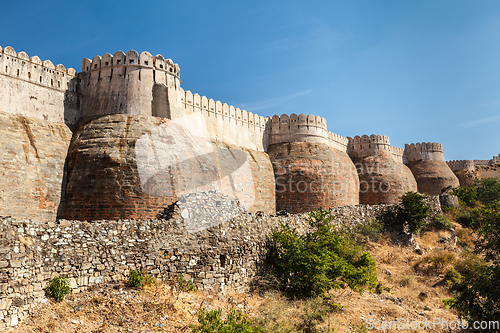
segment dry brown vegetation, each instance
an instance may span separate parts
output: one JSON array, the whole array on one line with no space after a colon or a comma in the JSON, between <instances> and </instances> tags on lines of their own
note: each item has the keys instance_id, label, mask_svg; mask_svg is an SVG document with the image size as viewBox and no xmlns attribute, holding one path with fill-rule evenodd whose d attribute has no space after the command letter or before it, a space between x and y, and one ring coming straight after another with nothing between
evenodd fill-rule
<instances>
[{"instance_id":1,"label":"dry brown vegetation","mask_svg":"<svg viewBox=\"0 0 500 333\"><path fill-rule=\"evenodd\" d=\"M137 292L123 283L100 285L79 294L71 294L61 303L40 304L36 311L19 326L16 332L178 332L192 332L188 325L197 324L197 314L202 307L209 309L223 308L223 314L234 308L239 309L258 321L269 333L295 332L307 322L311 323L321 309L321 301L317 299L305 300L288 300L275 291L267 289L256 289L253 293L239 294L228 292L224 294L213 291L201 291L183 292L173 283L160 282ZM317 332L366 332L366 319L394 321L401 318L413 320L440 318L450 321L457 320L457 315L443 305L442 299L451 297L443 279L446 269L454 265L465 270L478 258L468 258L467 252L461 250L458 244L456 248L442 240L451 240L454 232L447 230L427 230L415 239L424 251L420 256L411 246L393 244L394 235L386 234L379 242L366 242L365 246L376 260L381 293L372 292L358 293L346 289L332 292L334 302L343 305L342 309L335 312L321 313L322 319L313 323ZM471 241L471 232L454 223L458 241L468 245ZM398 330L404 332L418 332L415 330Z\"/></svg>"}]
</instances>

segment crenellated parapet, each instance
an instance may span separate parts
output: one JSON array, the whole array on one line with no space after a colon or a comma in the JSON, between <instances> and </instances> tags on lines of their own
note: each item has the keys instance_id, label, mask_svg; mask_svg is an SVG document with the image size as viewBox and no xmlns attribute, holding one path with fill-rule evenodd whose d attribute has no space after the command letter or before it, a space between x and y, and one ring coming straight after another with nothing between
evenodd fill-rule
<instances>
[{"instance_id":1,"label":"crenellated parapet","mask_svg":"<svg viewBox=\"0 0 500 333\"><path fill-rule=\"evenodd\" d=\"M430 142L424 142L422 143L414 143L405 145L405 159L407 163L420 160L429 160L444 161L443 148L442 143Z\"/></svg>"},{"instance_id":2,"label":"crenellated parapet","mask_svg":"<svg viewBox=\"0 0 500 333\"><path fill-rule=\"evenodd\" d=\"M0 111L23 116L31 117L54 122L64 122L69 125L74 124L79 116L80 97L79 84L76 71L72 68L67 69L61 64L55 65L49 60L42 61L38 56L29 57L26 52L16 52L12 47L8 46L4 48L0 47Z\"/></svg>"},{"instance_id":3,"label":"crenellated parapet","mask_svg":"<svg viewBox=\"0 0 500 333\"><path fill-rule=\"evenodd\" d=\"M182 107L182 112L178 115L183 116L188 116L195 113L202 115L209 135L214 140L237 145L241 147L263 151L267 150L267 136L266 125L269 119L235 107L198 94L194 94L190 91L185 91L181 88L179 88Z\"/></svg>"},{"instance_id":4,"label":"crenellated parapet","mask_svg":"<svg viewBox=\"0 0 500 333\"><path fill-rule=\"evenodd\" d=\"M275 115L270 119L269 128L269 144L276 144L290 142L310 142L323 143L340 150L346 153L348 141L347 138L341 136L328 131L327 126L326 119L319 116L300 114L301 115L292 114L289 116L285 114L280 116Z\"/></svg>"},{"instance_id":5,"label":"crenellated parapet","mask_svg":"<svg viewBox=\"0 0 500 333\"><path fill-rule=\"evenodd\" d=\"M392 155L392 152L389 137L384 135L377 135L373 134L369 136L365 135L352 137L348 137L348 154L352 157L357 157L361 158L369 156L373 156L378 154L378 152L382 152L387 153Z\"/></svg>"},{"instance_id":6,"label":"crenellated parapet","mask_svg":"<svg viewBox=\"0 0 500 333\"><path fill-rule=\"evenodd\" d=\"M82 62L82 71L79 75L82 81L83 97L82 116L89 116L113 114L132 114L173 118L176 113L180 112L180 70L178 65L173 63L171 59L166 59L161 55L152 56L149 52L145 51L139 54L136 50L131 50L125 53L119 50L112 55L107 53L102 56L95 56L92 60L84 58Z\"/></svg>"},{"instance_id":7,"label":"crenellated parapet","mask_svg":"<svg viewBox=\"0 0 500 333\"><path fill-rule=\"evenodd\" d=\"M42 61L38 56L29 57L24 51L17 53L12 47L8 46L4 48L0 47L0 74L5 75L31 83L58 90L63 91L70 89L70 82L76 75L76 71L72 68L67 69L61 64L55 65L49 60Z\"/></svg>"},{"instance_id":8,"label":"crenellated parapet","mask_svg":"<svg viewBox=\"0 0 500 333\"><path fill-rule=\"evenodd\" d=\"M402 148L391 146L391 151L393 158L397 163L402 163L403 165L405 161L404 158L404 149Z\"/></svg>"},{"instance_id":9,"label":"crenellated parapet","mask_svg":"<svg viewBox=\"0 0 500 333\"><path fill-rule=\"evenodd\" d=\"M446 162L452 171L456 172L464 170L468 170L473 171L475 170L475 165L474 161L470 160L452 160Z\"/></svg>"}]
</instances>

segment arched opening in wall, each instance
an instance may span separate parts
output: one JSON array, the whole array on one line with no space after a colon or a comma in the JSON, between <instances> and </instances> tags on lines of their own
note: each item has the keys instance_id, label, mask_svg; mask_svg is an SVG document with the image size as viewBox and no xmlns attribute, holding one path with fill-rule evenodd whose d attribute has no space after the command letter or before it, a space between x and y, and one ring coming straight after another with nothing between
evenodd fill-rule
<instances>
[{"instance_id":1,"label":"arched opening in wall","mask_svg":"<svg viewBox=\"0 0 500 333\"><path fill-rule=\"evenodd\" d=\"M51 79L51 86L54 86L53 79Z\"/></svg>"},{"instance_id":2,"label":"arched opening in wall","mask_svg":"<svg viewBox=\"0 0 500 333\"><path fill-rule=\"evenodd\" d=\"M31 74L32 73L28 72L28 79L31 79Z\"/></svg>"},{"instance_id":3,"label":"arched opening in wall","mask_svg":"<svg viewBox=\"0 0 500 333\"><path fill-rule=\"evenodd\" d=\"M173 72L172 68L170 68L170 72Z\"/></svg>"},{"instance_id":4,"label":"arched opening in wall","mask_svg":"<svg viewBox=\"0 0 500 333\"><path fill-rule=\"evenodd\" d=\"M42 77L41 75L39 79L40 83L42 83Z\"/></svg>"},{"instance_id":5,"label":"arched opening in wall","mask_svg":"<svg viewBox=\"0 0 500 333\"><path fill-rule=\"evenodd\" d=\"M5 67L5 72L8 72L8 66Z\"/></svg>"},{"instance_id":6,"label":"arched opening in wall","mask_svg":"<svg viewBox=\"0 0 500 333\"><path fill-rule=\"evenodd\" d=\"M21 75L20 74L20 70L18 68L17 70L17 76Z\"/></svg>"},{"instance_id":7,"label":"arched opening in wall","mask_svg":"<svg viewBox=\"0 0 500 333\"><path fill-rule=\"evenodd\" d=\"M58 81L58 88L62 87L61 86L60 81Z\"/></svg>"},{"instance_id":8,"label":"arched opening in wall","mask_svg":"<svg viewBox=\"0 0 500 333\"><path fill-rule=\"evenodd\" d=\"M139 82L141 79L141 70L139 67L138 72Z\"/></svg>"}]
</instances>

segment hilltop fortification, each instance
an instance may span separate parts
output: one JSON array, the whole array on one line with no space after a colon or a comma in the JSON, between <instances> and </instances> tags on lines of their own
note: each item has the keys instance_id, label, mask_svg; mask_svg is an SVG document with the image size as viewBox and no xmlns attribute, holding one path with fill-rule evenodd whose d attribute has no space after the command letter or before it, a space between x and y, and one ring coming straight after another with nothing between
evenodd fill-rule
<instances>
[{"instance_id":1,"label":"hilltop fortification","mask_svg":"<svg viewBox=\"0 0 500 333\"><path fill-rule=\"evenodd\" d=\"M403 149L390 146L390 140L388 136L371 134L373 135L354 136L354 138L348 137L348 152L356 167L360 182L360 203L365 204L397 203L402 195L408 191L417 191L417 184L410 170L403 163Z\"/></svg>"},{"instance_id":2,"label":"hilltop fortification","mask_svg":"<svg viewBox=\"0 0 500 333\"><path fill-rule=\"evenodd\" d=\"M81 73L13 49L0 47L0 172L3 176L0 188L0 276L0 331L17 324L44 294L43 289L54 275L67 274L76 292L92 284L125 278L130 269L145 269L158 276L169 277L182 273L204 289L235 287L243 291L256 273L265 253L266 238L281 218L268 216L285 209L291 212L305 212L321 207L339 207L358 221L376 218L385 212L387 207L364 207L358 203L395 203L401 194L409 190L437 194L445 187L458 185L458 180L444 160L442 145L438 143L407 144L405 149L391 146L389 137L382 135L344 137L329 131L325 119L315 115L298 114L264 117L181 88L180 66L162 56L133 50L83 59ZM452 161L448 164L456 171L495 167L500 161L500 155L488 161ZM300 217L292 216L286 220L300 227Z\"/></svg>"}]
</instances>

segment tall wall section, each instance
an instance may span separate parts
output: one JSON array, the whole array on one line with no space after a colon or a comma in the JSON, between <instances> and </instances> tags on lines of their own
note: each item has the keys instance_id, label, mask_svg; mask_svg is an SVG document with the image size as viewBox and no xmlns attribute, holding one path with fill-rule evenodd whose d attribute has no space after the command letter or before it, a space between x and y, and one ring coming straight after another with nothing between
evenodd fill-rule
<instances>
[{"instance_id":1,"label":"tall wall section","mask_svg":"<svg viewBox=\"0 0 500 333\"><path fill-rule=\"evenodd\" d=\"M403 163L402 149L390 146L390 140L388 136L371 134L373 135L356 136L353 138L349 138L348 153L355 165L359 178L360 185L359 192L359 201L363 204L393 204L398 202L401 195L409 191L417 191L417 184L410 170Z\"/></svg>"},{"instance_id":2,"label":"tall wall section","mask_svg":"<svg viewBox=\"0 0 500 333\"><path fill-rule=\"evenodd\" d=\"M267 119L263 117L232 106L197 94L193 94L189 91L184 91L181 87L180 91L181 95L182 109L180 116L199 116L204 118L204 125L208 131L208 135L212 140L227 143L254 150L262 151L266 151L268 146L268 132L266 128Z\"/></svg>"},{"instance_id":3,"label":"tall wall section","mask_svg":"<svg viewBox=\"0 0 500 333\"><path fill-rule=\"evenodd\" d=\"M292 115L273 116L270 126L269 146L267 151L273 165L276 182L276 209L288 211L294 213L311 211L320 207L335 207L359 204L359 182L354 165L346 153L347 145L347 139L327 131L325 118L302 114L298 116Z\"/></svg>"},{"instance_id":4,"label":"tall wall section","mask_svg":"<svg viewBox=\"0 0 500 333\"><path fill-rule=\"evenodd\" d=\"M443 189L450 187L456 187L460 184L458 179L445 161L444 157L442 144L438 143L425 143L405 144L405 157L408 162L408 166L412 172L418 184L418 191L432 195L440 195Z\"/></svg>"},{"instance_id":5,"label":"tall wall section","mask_svg":"<svg viewBox=\"0 0 500 333\"><path fill-rule=\"evenodd\" d=\"M71 132L64 123L54 123L47 121L19 115L0 112L0 174L2 180L0 184L0 216L11 216L17 219L27 218L42 221L52 221L62 214L63 208L61 197L64 193L65 181L65 173L64 169L67 150L71 139Z\"/></svg>"},{"instance_id":6,"label":"tall wall section","mask_svg":"<svg viewBox=\"0 0 500 333\"><path fill-rule=\"evenodd\" d=\"M95 56L92 60L84 58L82 64L82 71L79 75L81 79L83 94L82 115L86 117L114 114L126 114L150 116L155 116L170 119L181 110L180 96L180 70L178 65L173 63L170 59L165 60L161 55L152 56L149 52L145 51L139 55L137 51L131 50L126 53L118 51L112 55L107 53L102 56Z\"/></svg>"},{"instance_id":7,"label":"tall wall section","mask_svg":"<svg viewBox=\"0 0 500 333\"><path fill-rule=\"evenodd\" d=\"M66 218L85 220L94 219L153 218L170 204L189 194L201 191L211 191L221 193L241 202L245 209L252 212L261 211L271 214L275 212L274 181L272 166L266 153L221 143L214 143L202 137L197 137L190 132L188 128L163 118L132 115L110 115L93 118L82 123L73 136L68 155L68 182L66 194Z\"/></svg>"},{"instance_id":8,"label":"tall wall section","mask_svg":"<svg viewBox=\"0 0 500 333\"><path fill-rule=\"evenodd\" d=\"M50 60L41 61L37 56L30 57L24 52L17 53L12 47L0 48L0 111L22 116L40 119L48 121L65 123L71 127L75 124L80 115L80 94L78 80L75 70L71 68L67 69L61 64L54 66Z\"/></svg>"}]
</instances>

